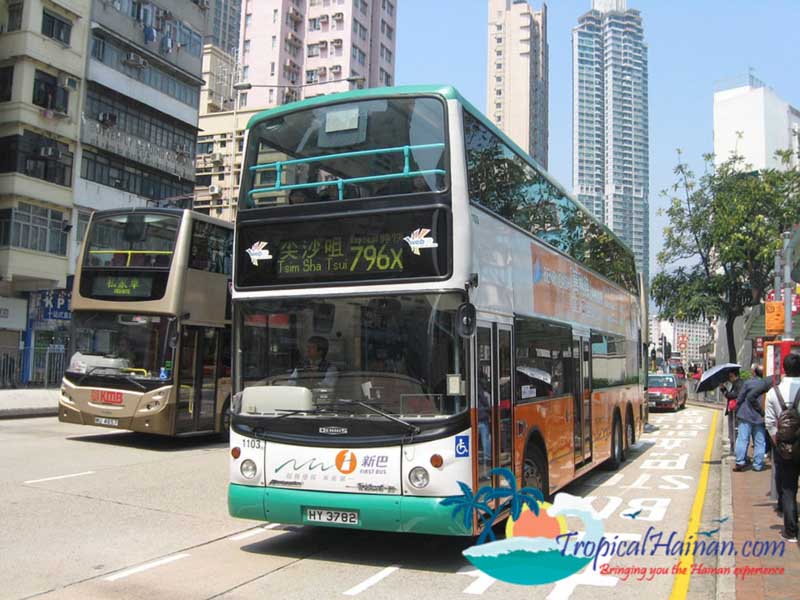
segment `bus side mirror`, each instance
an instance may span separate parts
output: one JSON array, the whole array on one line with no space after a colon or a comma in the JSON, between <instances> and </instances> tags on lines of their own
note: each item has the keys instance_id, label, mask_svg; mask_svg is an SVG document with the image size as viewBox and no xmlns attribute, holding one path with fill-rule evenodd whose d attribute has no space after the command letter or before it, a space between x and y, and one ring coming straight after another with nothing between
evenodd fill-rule
<instances>
[{"instance_id":1,"label":"bus side mirror","mask_svg":"<svg viewBox=\"0 0 800 600\"><path fill-rule=\"evenodd\" d=\"M456 321L456 330L458 335L462 337L471 337L475 334L477 322L476 319L476 310L474 305L468 302L460 305L457 310Z\"/></svg>"}]
</instances>

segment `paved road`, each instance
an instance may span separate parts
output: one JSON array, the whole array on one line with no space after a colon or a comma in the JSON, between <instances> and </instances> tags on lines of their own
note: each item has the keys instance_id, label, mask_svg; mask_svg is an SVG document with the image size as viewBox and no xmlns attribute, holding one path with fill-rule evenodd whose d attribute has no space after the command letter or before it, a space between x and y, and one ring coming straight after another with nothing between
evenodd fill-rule
<instances>
[{"instance_id":1,"label":"paved road","mask_svg":"<svg viewBox=\"0 0 800 600\"><path fill-rule=\"evenodd\" d=\"M676 582L671 570L680 557L658 556L612 558L610 568L664 568L667 574L648 574L649 581L637 581L638 575L602 575L585 571L556 584L533 588L500 583L474 570L460 554L472 541L462 539L283 526L230 519L226 512L227 448L210 439L170 440L61 424L45 418L0 422L0 493L5 535L0 541L0 597L5 598L195 598L334 598L354 596L365 598L467 598L477 594L487 598L610 599L668 598ZM598 471L569 486L568 493L593 497L593 506L605 520L606 537L630 540L642 539L650 527L683 541L701 474L713 410L690 408L676 414L650 414L656 429L639 441L624 468L616 473ZM711 531L720 513L718 467L711 465L701 530ZM706 598L714 593L715 577L695 575L689 582L689 597ZM717 461L717 443L710 463Z\"/></svg>"}]
</instances>

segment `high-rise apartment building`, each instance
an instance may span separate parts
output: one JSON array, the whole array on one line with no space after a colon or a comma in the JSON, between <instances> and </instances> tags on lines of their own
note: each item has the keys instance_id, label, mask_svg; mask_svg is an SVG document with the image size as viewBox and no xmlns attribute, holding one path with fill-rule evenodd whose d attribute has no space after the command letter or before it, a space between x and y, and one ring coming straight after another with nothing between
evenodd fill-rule
<instances>
[{"instance_id":1,"label":"high-rise apartment building","mask_svg":"<svg viewBox=\"0 0 800 600\"><path fill-rule=\"evenodd\" d=\"M627 8L625 0L593 0L592 9L580 17L578 25L573 29L573 190L578 199L633 249L638 267L649 281L649 135L648 112L648 60L641 15L637 10Z\"/></svg>"},{"instance_id":2,"label":"high-rise apartment building","mask_svg":"<svg viewBox=\"0 0 800 600\"><path fill-rule=\"evenodd\" d=\"M716 164L726 161L734 152L743 157L745 163L754 169L779 168L783 165L775 153L780 150L792 150L792 164L797 165L800 148L800 110L792 106L754 76L748 76L719 85L713 96L714 148Z\"/></svg>"},{"instance_id":3,"label":"high-rise apartment building","mask_svg":"<svg viewBox=\"0 0 800 600\"><path fill-rule=\"evenodd\" d=\"M548 69L547 6L543 3L541 11L533 11L527 0L489 0L488 27L487 90L487 114L491 115L496 125L546 169L548 162Z\"/></svg>"},{"instance_id":4,"label":"high-rise apartment building","mask_svg":"<svg viewBox=\"0 0 800 600\"><path fill-rule=\"evenodd\" d=\"M243 153L244 131L249 118L261 110L304 98L362 87L390 86L394 84L394 68L396 33L396 0L244 0L242 15L242 36L238 60L210 45L205 47L203 72L207 85L203 92L196 164L196 180L195 209L219 218L234 220ZM248 91L240 91L235 106L230 91L236 80L253 85Z\"/></svg>"},{"instance_id":5,"label":"high-rise apartment building","mask_svg":"<svg viewBox=\"0 0 800 600\"><path fill-rule=\"evenodd\" d=\"M243 8L239 60L242 66L242 80L253 84L254 88L240 94L239 107L271 107L306 97L364 87L390 86L394 84L397 0L246 0Z\"/></svg>"},{"instance_id":6,"label":"high-rise apartment building","mask_svg":"<svg viewBox=\"0 0 800 600\"><path fill-rule=\"evenodd\" d=\"M207 0L0 0L0 179L0 296L27 302L26 328L21 340L26 349L15 363L23 368L18 380L54 384L61 374L53 365L62 364L70 317L69 294L77 256L92 210L158 204L191 205L200 89L202 41L206 26ZM0 316L0 365L5 364L1 348L12 339L3 337Z\"/></svg>"},{"instance_id":7,"label":"high-rise apartment building","mask_svg":"<svg viewBox=\"0 0 800 600\"><path fill-rule=\"evenodd\" d=\"M236 55L239 48L239 38L241 22L242 0L209 0L208 5L205 44L211 44L231 55Z\"/></svg>"},{"instance_id":8,"label":"high-rise apartment building","mask_svg":"<svg viewBox=\"0 0 800 600\"><path fill-rule=\"evenodd\" d=\"M85 70L91 0L72 0L56 3L34 0L11 2L1 0L0 9L0 365L4 365L3 385L39 380L45 375L43 366L33 367L33 347L44 348L43 359L50 347L66 343L69 317L60 310L68 299L66 292L69 258L69 241L73 213L72 209L81 114L81 96L86 89ZM59 289L55 295L39 291Z\"/></svg>"}]
</instances>

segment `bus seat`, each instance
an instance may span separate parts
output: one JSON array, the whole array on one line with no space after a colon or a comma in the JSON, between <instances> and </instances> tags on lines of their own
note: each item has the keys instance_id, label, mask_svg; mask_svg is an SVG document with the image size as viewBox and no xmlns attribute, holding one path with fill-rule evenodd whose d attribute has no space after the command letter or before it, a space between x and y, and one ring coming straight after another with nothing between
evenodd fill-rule
<instances>
[{"instance_id":1,"label":"bus seat","mask_svg":"<svg viewBox=\"0 0 800 600\"><path fill-rule=\"evenodd\" d=\"M314 406L312 393L309 388L297 386L252 386L244 389L242 399L242 410L243 414L255 415L273 413L280 411L313 410Z\"/></svg>"}]
</instances>

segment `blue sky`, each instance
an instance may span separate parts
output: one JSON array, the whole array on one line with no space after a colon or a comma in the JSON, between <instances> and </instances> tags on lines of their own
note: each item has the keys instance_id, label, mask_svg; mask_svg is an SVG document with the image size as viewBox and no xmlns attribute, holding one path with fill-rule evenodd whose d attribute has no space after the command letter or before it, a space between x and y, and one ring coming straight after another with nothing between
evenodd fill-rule
<instances>
[{"instance_id":1,"label":"blue sky","mask_svg":"<svg viewBox=\"0 0 800 600\"><path fill-rule=\"evenodd\" d=\"M673 183L672 170L676 162L676 148L682 148L686 160L697 170L702 169L702 154L713 150L712 129L712 100L715 84L754 69L754 74L793 106L800 106L800 44L797 28L800 21L800 0L628 0L628 7L641 11L649 50L650 143L651 272L655 274L655 255L661 246L661 232L666 221L656 216L656 210L665 204L659 193ZM396 84L447 83L455 86L473 103L485 111L486 88L487 0L398 0ZM572 102L571 29L591 5L591 0L554 0L548 3L549 14L550 84L549 160L551 173L571 190L571 122ZM542 0L529 0L538 9Z\"/></svg>"}]
</instances>

